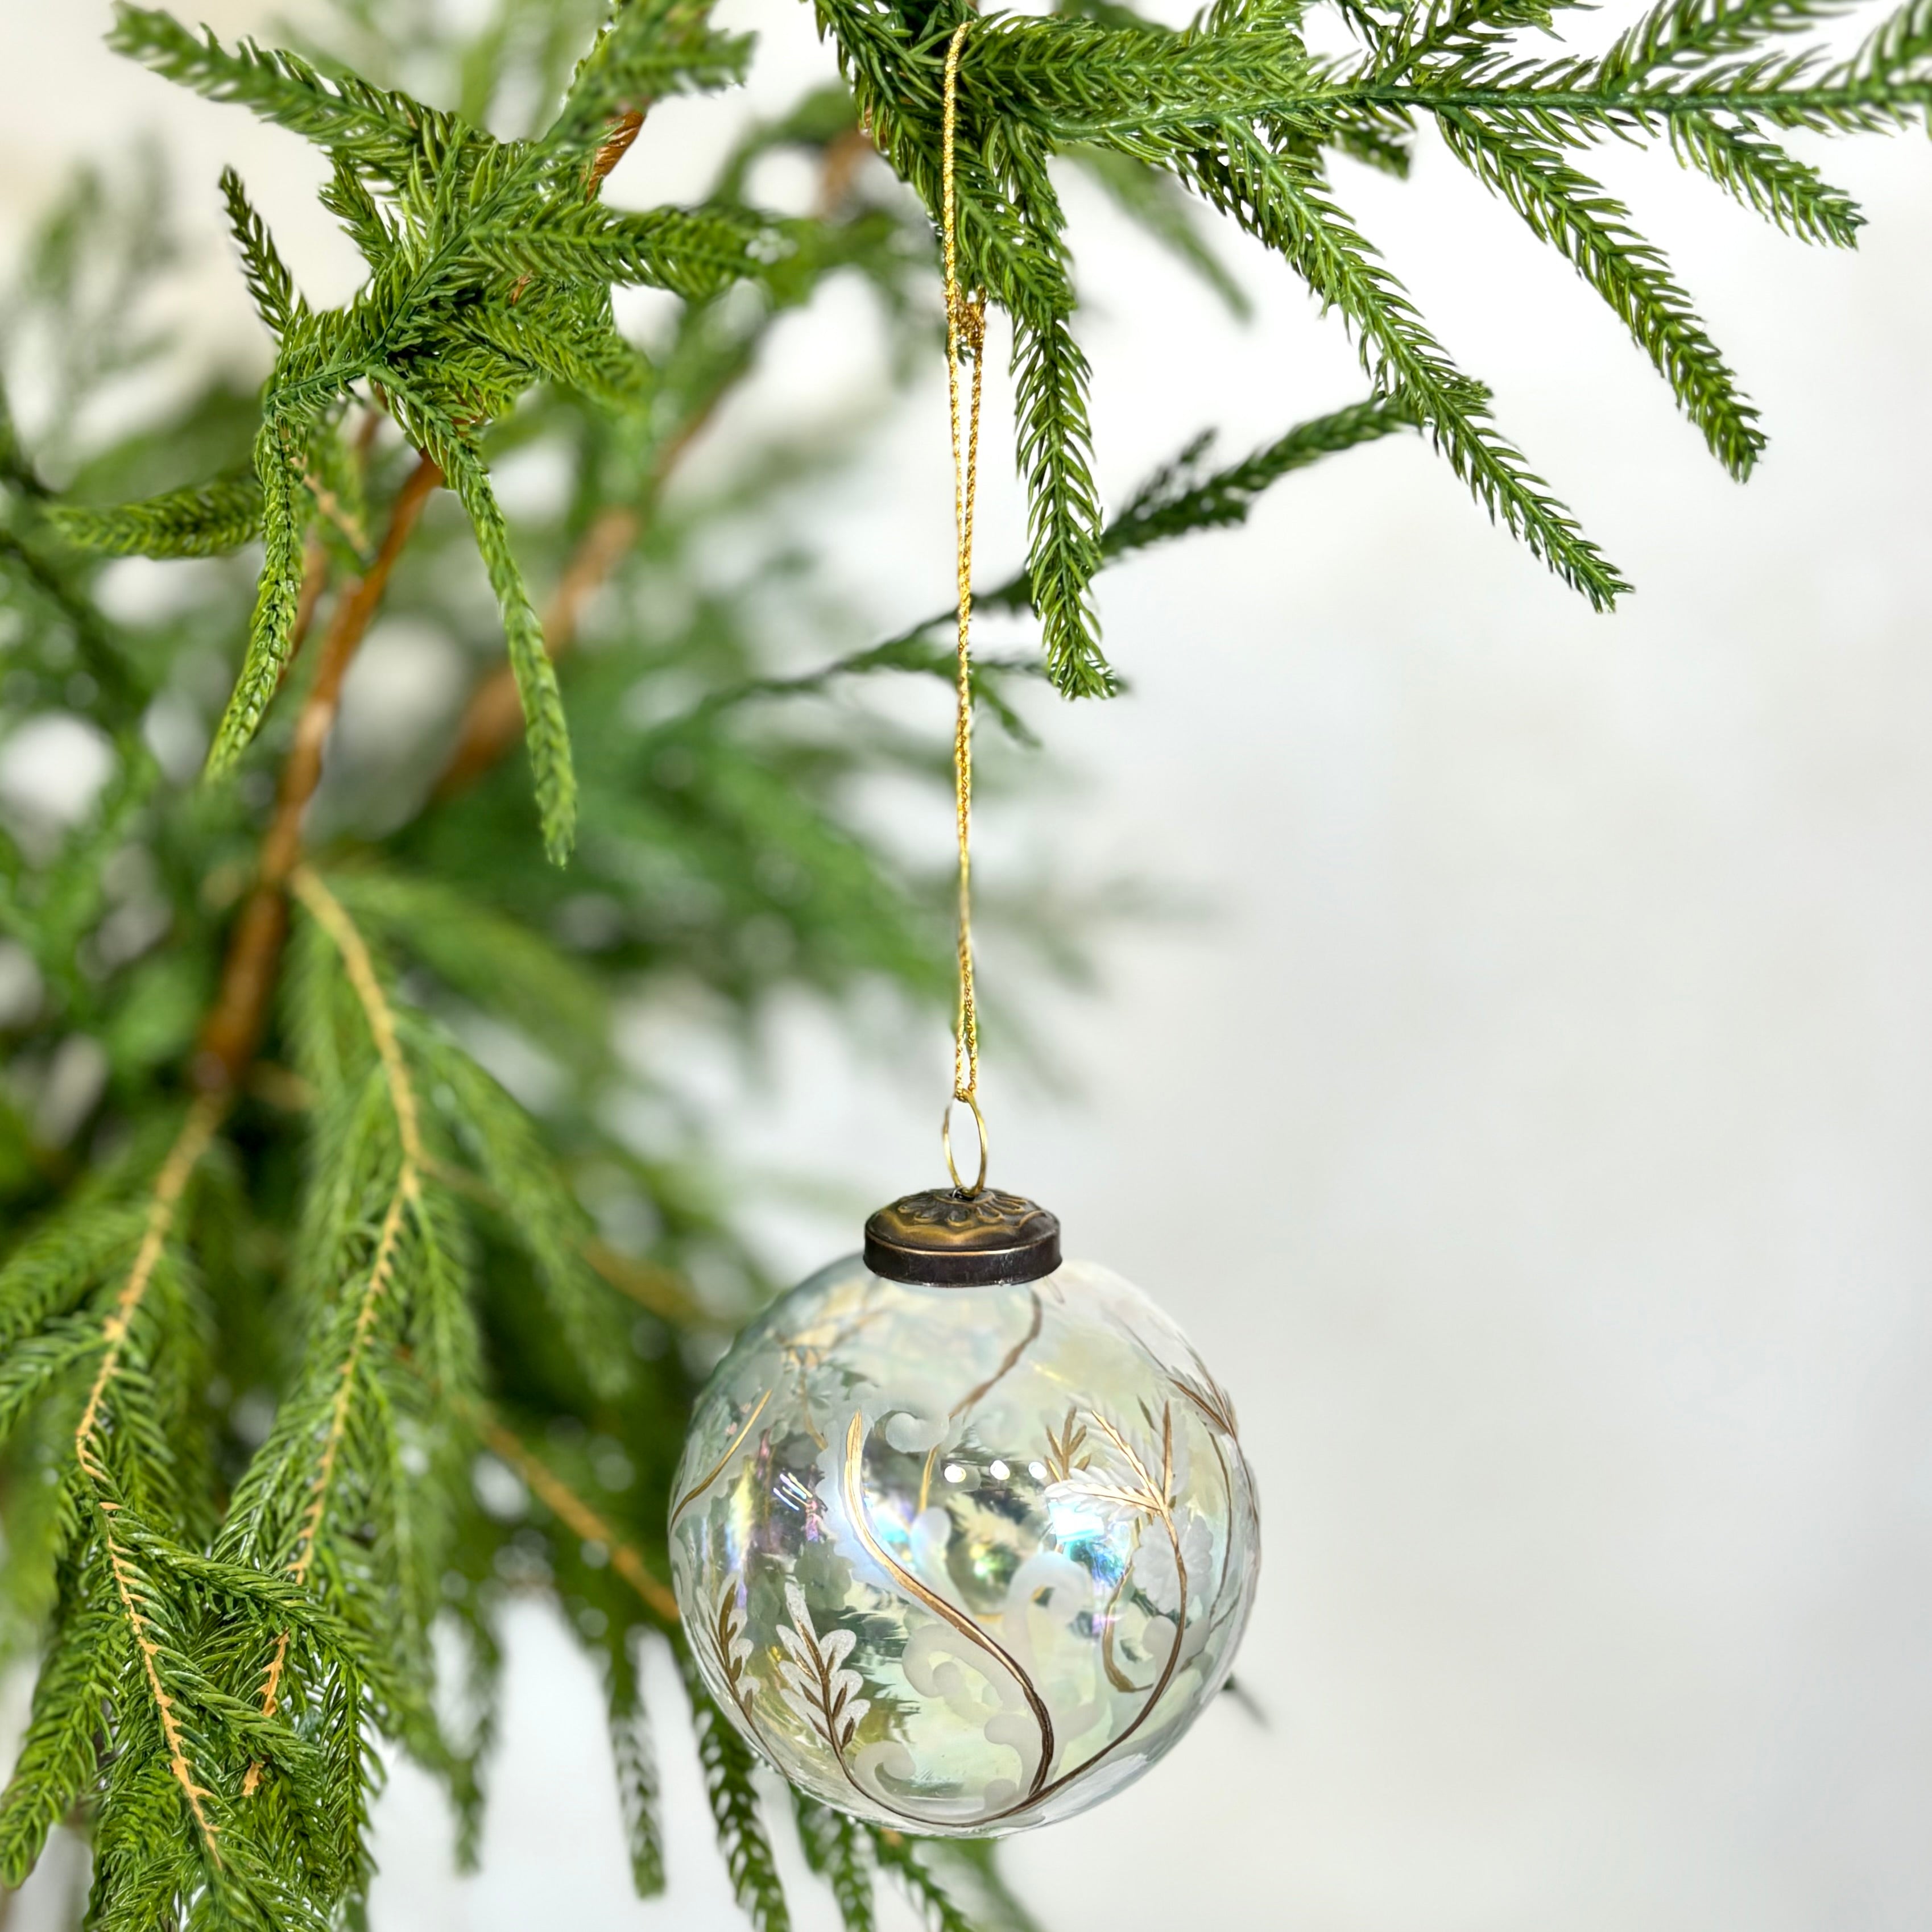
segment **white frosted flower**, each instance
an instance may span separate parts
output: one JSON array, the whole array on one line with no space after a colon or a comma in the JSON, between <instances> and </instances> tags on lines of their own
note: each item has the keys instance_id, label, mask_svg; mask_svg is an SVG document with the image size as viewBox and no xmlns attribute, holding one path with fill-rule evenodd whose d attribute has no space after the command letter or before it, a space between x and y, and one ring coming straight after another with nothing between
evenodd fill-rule
<instances>
[{"instance_id":1,"label":"white frosted flower","mask_svg":"<svg viewBox=\"0 0 1932 1932\"><path fill-rule=\"evenodd\" d=\"M1133 1584L1161 1611L1171 1614L1179 1610L1180 1598L1180 1574L1176 1564L1174 1549L1164 1527L1151 1522L1146 1528L1132 1561L1131 1572ZM1212 1557L1212 1541L1208 1525L1191 1511L1183 1511L1178 1521L1180 1562L1184 1564L1191 1600L1198 1604Z\"/></svg>"}]
</instances>

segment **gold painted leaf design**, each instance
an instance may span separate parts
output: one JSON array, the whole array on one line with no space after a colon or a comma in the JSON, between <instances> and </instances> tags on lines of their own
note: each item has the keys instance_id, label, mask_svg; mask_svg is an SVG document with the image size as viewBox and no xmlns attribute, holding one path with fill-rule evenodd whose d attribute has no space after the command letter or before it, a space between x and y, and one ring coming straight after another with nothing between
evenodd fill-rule
<instances>
[{"instance_id":1,"label":"gold painted leaf design","mask_svg":"<svg viewBox=\"0 0 1932 1932\"><path fill-rule=\"evenodd\" d=\"M1090 1458L1080 1454L1088 1438L1088 1431L1078 1421L1077 1409L1071 1406L1058 1432L1049 1427L1046 1435L1047 1450L1043 1460L1052 1482L1061 1484L1070 1480L1076 1472L1090 1467Z\"/></svg>"},{"instance_id":2,"label":"gold painted leaf design","mask_svg":"<svg viewBox=\"0 0 1932 1932\"><path fill-rule=\"evenodd\" d=\"M744 1635L744 1615L739 1601L738 1580L734 1574L727 1574L704 1634L710 1646L716 1665L734 1702L748 1714L743 1680L746 1666L753 1653L753 1646Z\"/></svg>"},{"instance_id":3,"label":"gold painted leaf design","mask_svg":"<svg viewBox=\"0 0 1932 1932\"><path fill-rule=\"evenodd\" d=\"M1237 1418L1232 1398L1198 1360L1195 1365L1198 1373L1170 1372L1169 1379L1178 1390L1191 1402L1208 1420L1232 1440L1238 1441Z\"/></svg>"}]
</instances>

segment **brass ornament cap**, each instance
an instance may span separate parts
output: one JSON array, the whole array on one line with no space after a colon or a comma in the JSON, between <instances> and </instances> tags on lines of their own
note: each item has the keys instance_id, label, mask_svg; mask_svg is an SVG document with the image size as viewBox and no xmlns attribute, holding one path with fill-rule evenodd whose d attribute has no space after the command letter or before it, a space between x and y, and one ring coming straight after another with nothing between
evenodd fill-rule
<instances>
[{"instance_id":1,"label":"brass ornament cap","mask_svg":"<svg viewBox=\"0 0 1932 1932\"><path fill-rule=\"evenodd\" d=\"M1061 1264L1060 1224L1054 1214L1024 1197L988 1189L970 1195L949 1187L909 1194L874 1213L865 1226L864 1262L872 1273L884 1279L917 1285L964 1286L1024 1284L1052 1274Z\"/></svg>"}]
</instances>

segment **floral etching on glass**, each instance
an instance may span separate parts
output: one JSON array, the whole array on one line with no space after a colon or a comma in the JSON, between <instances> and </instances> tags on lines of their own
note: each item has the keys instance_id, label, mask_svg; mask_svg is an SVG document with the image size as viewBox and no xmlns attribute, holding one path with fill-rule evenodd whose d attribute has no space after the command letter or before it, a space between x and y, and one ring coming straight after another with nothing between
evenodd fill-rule
<instances>
[{"instance_id":1,"label":"floral etching on glass","mask_svg":"<svg viewBox=\"0 0 1932 1932\"><path fill-rule=\"evenodd\" d=\"M719 1706L786 1778L823 1802L922 1833L1003 1833L1071 1814L1143 1772L1178 1738L1226 1678L1251 1599L1258 1556L1252 1490L1227 1396L1168 1320L1118 1276L1078 1262L1024 1287L937 1290L880 1280L855 1260L827 1270L774 1306L719 1365L678 1480L671 1551L679 1593L705 1633L696 1654Z\"/></svg>"}]
</instances>

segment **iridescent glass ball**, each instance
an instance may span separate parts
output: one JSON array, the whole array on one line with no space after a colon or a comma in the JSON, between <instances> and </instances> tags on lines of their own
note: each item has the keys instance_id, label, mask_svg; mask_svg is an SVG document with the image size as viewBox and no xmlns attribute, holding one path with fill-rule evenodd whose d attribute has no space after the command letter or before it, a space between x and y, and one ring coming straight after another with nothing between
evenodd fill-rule
<instances>
[{"instance_id":1,"label":"iridescent glass ball","mask_svg":"<svg viewBox=\"0 0 1932 1932\"><path fill-rule=\"evenodd\" d=\"M780 1774L818 1799L860 1817L928 1834L995 1835L1072 1816L1137 1778L1175 1743L1226 1679L1250 1609L1259 1558L1256 1498L1229 1400L1175 1326L1135 1287L1102 1268L1075 1261L1021 1286L931 1287L882 1279L856 1256L828 1267L782 1298L736 1340L699 1401L673 1492L671 1549L677 1599L706 1684L725 1715Z\"/></svg>"}]
</instances>

